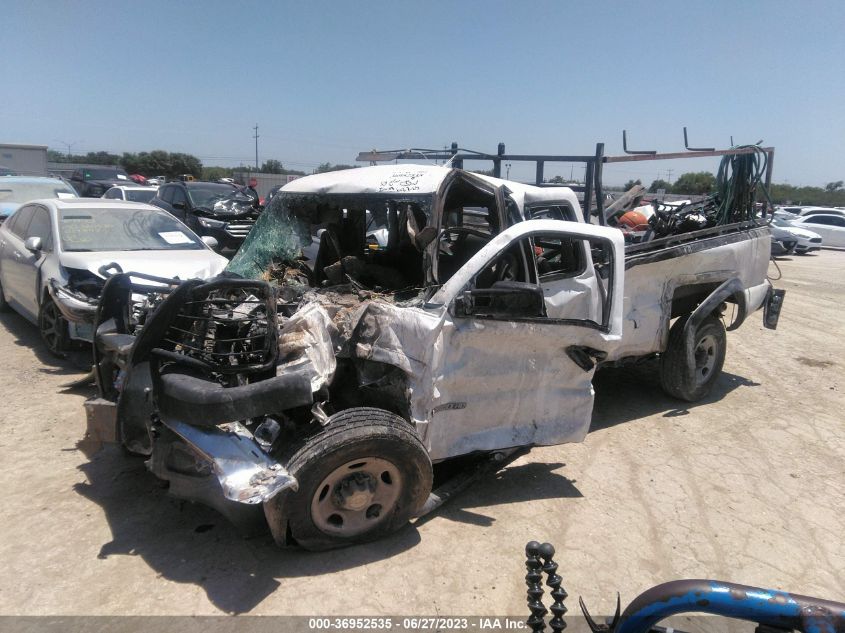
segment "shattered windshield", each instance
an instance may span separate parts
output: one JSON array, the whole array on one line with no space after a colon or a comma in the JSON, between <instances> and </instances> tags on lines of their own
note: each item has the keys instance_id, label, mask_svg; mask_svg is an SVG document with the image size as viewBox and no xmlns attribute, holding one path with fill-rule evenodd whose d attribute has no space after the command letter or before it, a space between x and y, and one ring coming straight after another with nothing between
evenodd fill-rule
<instances>
[{"instance_id":1,"label":"shattered windshield","mask_svg":"<svg viewBox=\"0 0 845 633\"><path fill-rule=\"evenodd\" d=\"M399 289L421 284L423 276L422 252L432 231L432 195L409 195L401 197L385 194L320 194L279 192L261 215L226 270L246 278L273 278L270 270L280 264L307 264L316 286L334 285L351 281L370 288Z\"/></svg>"}]
</instances>

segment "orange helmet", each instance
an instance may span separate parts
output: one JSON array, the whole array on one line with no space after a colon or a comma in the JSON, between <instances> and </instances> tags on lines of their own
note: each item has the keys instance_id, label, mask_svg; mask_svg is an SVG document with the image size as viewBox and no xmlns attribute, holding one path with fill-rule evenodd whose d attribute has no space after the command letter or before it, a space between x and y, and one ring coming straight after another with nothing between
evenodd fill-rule
<instances>
[{"instance_id":1,"label":"orange helmet","mask_svg":"<svg viewBox=\"0 0 845 633\"><path fill-rule=\"evenodd\" d=\"M640 211L633 210L625 213L619 218L618 223L619 228L631 231L642 231L648 229L649 226L647 217Z\"/></svg>"}]
</instances>

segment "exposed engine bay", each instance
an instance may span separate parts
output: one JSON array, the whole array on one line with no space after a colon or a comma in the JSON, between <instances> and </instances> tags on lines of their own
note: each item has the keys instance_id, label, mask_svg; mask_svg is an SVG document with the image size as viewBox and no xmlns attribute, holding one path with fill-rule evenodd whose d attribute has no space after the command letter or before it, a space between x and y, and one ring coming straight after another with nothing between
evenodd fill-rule
<instances>
[{"instance_id":1,"label":"exposed engine bay","mask_svg":"<svg viewBox=\"0 0 845 633\"><path fill-rule=\"evenodd\" d=\"M447 225L437 244L432 194L327 195L279 193L261 216L257 225L221 276L209 282L192 280L164 292L146 294L150 309L141 317L128 307L145 291L120 274L107 282L97 319L97 381L106 400L117 401L118 435L127 449L150 456L149 469L170 482L172 493L213 505L236 523L243 523L243 507L268 501L282 490L297 486L276 460L278 453L305 436L316 434L339 411L371 406L409 420L428 417L422 393L417 393L416 416L409 376L425 373L422 353L434 328L420 328L421 312L402 317L403 309L418 307L439 287L433 282L432 259L450 260L441 273L445 278L491 239L502 224L492 189L461 181L454 185ZM196 485L214 474L219 486Z\"/></svg>"}]
</instances>

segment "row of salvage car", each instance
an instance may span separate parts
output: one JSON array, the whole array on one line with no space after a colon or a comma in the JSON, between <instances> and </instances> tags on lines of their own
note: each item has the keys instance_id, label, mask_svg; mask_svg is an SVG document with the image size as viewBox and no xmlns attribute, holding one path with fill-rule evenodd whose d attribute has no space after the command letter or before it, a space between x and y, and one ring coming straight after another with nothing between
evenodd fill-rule
<instances>
[{"instance_id":1,"label":"row of salvage car","mask_svg":"<svg viewBox=\"0 0 845 633\"><path fill-rule=\"evenodd\" d=\"M39 183L42 197L21 205L0 226L0 309L13 309L38 326L43 340L50 353L61 354L75 341L92 342L94 315L104 282L111 274L130 270L165 279L209 278L219 274L229 261L214 251L216 243L213 239L200 237L172 215L161 209L147 204L90 198L76 198L61 180L45 178ZM60 197L46 197L50 190L64 195Z\"/></svg>"},{"instance_id":2,"label":"row of salvage car","mask_svg":"<svg viewBox=\"0 0 845 633\"><path fill-rule=\"evenodd\" d=\"M820 249L824 246L833 247L845 247L845 210L839 208L783 206L776 208L771 226L772 236L772 254L778 256L793 254L803 255Z\"/></svg>"},{"instance_id":3,"label":"row of salvage car","mask_svg":"<svg viewBox=\"0 0 845 633\"><path fill-rule=\"evenodd\" d=\"M257 201L232 184L175 181L160 187L141 187L120 174L109 180L95 181L103 198L79 198L80 184L58 177L0 177L0 310L12 308L38 326L49 352L60 355L75 341L92 342L94 313L105 280L113 274L129 270L146 277L149 283L163 285L176 280L213 277L223 271L228 260L214 251L237 248L261 211ZM89 170L91 178L116 170ZM136 300L139 305L145 303L140 295Z\"/></svg>"}]
</instances>

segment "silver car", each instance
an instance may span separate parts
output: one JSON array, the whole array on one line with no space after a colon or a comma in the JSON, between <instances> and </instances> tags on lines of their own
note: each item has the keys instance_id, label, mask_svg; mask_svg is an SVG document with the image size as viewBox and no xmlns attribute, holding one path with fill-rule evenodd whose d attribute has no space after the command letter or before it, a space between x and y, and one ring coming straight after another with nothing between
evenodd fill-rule
<instances>
[{"instance_id":1,"label":"silver car","mask_svg":"<svg viewBox=\"0 0 845 633\"><path fill-rule=\"evenodd\" d=\"M131 271L168 279L208 278L218 275L229 262L213 251L212 247L170 214L151 205L110 200L78 198L74 199L42 199L26 203L7 221L0 225L0 310L11 307L38 326L45 344L52 353L60 354L70 340L92 341L94 314L102 286L110 270Z\"/></svg>"},{"instance_id":2,"label":"silver car","mask_svg":"<svg viewBox=\"0 0 845 633\"><path fill-rule=\"evenodd\" d=\"M793 221L798 218L792 216L788 219L776 216L772 221L770 227L773 243L777 241L787 250L787 254L794 252L798 254L805 254L816 250L820 250L822 246L822 238L819 234L802 227Z\"/></svg>"}]
</instances>

